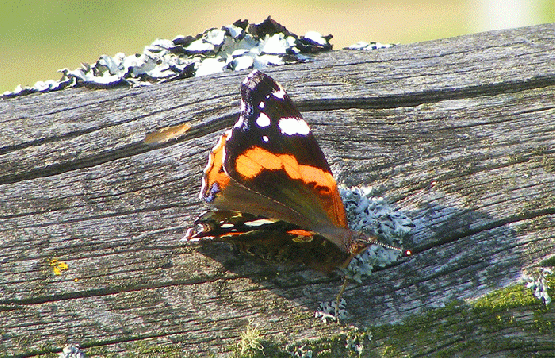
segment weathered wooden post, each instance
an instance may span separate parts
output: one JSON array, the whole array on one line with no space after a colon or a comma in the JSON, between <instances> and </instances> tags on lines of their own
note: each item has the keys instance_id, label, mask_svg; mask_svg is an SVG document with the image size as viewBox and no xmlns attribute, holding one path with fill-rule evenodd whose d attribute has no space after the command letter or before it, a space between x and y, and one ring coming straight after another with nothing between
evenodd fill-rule
<instances>
[{"instance_id":1,"label":"weathered wooden post","mask_svg":"<svg viewBox=\"0 0 555 358\"><path fill-rule=\"evenodd\" d=\"M364 356L391 355L462 356L555 355L555 315L518 282L523 273L541 266L554 266L555 238L555 25L549 24L400 46L376 52L336 51L319 55L314 62L267 70L288 89L324 149L338 181L347 185L374 185L416 224L412 236L414 256L365 280L363 285L351 285L345 293L351 317L340 325L323 323L312 316L320 301L332 299L341 282L301 267L279 271L232 252L224 245L190 248L179 241L202 207L198 197L200 173L216 134L232 124L238 112L239 85L246 72L187 79L148 87L101 90L73 89L0 101L0 355L22 357L59 351L68 342L78 342L89 356L113 353L199 356L230 354L247 331L264 346L266 357L301 348L345 357L348 339L363 339ZM157 145L144 144L145 135L158 129L186 122L192 127L175 141ZM371 342L362 337L367 327L373 336Z\"/></svg>"}]
</instances>

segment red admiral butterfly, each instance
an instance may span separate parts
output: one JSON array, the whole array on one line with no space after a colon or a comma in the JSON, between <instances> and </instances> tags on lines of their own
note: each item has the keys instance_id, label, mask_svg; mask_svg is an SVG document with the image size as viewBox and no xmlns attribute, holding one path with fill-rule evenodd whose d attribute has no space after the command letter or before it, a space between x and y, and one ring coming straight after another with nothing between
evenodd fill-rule
<instances>
[{"instance_id":1,"label":"red admiral butterfly","mask_svg":"<svg viewBox=\"0 0 555 358\"><path fill-rule=\"evenodd\" d=\"M302 116L280 84L267 75L256 70L246 77L241 86L241 113L234 127L223 134L211 152L204 173L200 198L215 206L217 210L203 214L195 222L199 230L191 230L186 237L190 240L208 239L232 242L242 250L270 260L303 263L317 270L328 272L347 265L351 258L376 241L348 228L344 206L326 158Z\"/></svg>"}]
</instances>

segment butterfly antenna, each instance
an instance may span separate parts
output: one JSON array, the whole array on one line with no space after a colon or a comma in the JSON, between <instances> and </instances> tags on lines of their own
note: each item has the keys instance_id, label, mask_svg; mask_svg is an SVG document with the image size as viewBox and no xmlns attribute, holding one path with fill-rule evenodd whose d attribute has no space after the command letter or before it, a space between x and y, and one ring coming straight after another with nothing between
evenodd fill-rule
<instances>
[{"instance_id":1,"label":"butterfly antenna","mask_svg":"<svg viewBox=\"0 0 555 358\"><path fill-rule=\"evenodd\" d=\"M364 240L367 243L378 245L387 249L393 250L400 251L402 257L407 257L412 255L412 251L410 250L405 250L405 249L390 245L381 242L376 239L378 238L373 237L369 237Z\"/></svg>"}]
</instances>

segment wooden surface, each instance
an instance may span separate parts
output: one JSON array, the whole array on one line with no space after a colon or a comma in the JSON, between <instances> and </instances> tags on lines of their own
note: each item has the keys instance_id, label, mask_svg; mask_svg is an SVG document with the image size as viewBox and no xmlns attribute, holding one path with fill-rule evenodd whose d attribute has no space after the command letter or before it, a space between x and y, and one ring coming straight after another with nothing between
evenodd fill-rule
<instances>
[{"instance_id":1,"label":"wooden surface","mask_svg":"<svg viewBox=\"0 0 555 358\"><path fill-rule=\"evenodd\" d=\"M361 285L350 285L345 294L350 318L338 324L324 324L312 316L320 301L333 300L341 280L301 268L277 268L246 258L224 244L190 248L179 241L196 215L205 208L198 199L201 171L217 135L233 124L238 113L239 86L246 72L188 79L141 88L100 90L76 89L0 101L0 356L28 356L57 352L68 343L79 343L89 356L105 356L111 353L148 356L216 356L237 354L242 334L257 328L266 356L286 356L286 350L304 346L320 356L348 356L344 341L369 327L374 339L364 341L364 356L555 356L555 313L545 307L518 281L522 274L555 255L555 24L537 26L399 46L372 52L337 51L318 56L314 62L275 68L265 71L284 85L316 135L339 182L349 186L372 185L417 224L411 238L415 255L373 275ZM144 144L145 135L157 129L186 122L193 127L175 142L156 146ZM61 261L69 266L58 275L53 274Z\"/></svg>"}]
</instances>

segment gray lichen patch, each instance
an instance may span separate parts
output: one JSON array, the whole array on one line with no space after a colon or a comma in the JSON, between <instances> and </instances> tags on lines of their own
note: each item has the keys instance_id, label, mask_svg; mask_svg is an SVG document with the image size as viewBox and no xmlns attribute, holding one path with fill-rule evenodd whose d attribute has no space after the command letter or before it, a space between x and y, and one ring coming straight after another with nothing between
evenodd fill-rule
<instances>
[{"instance_id":1,"label":"gray lichen patch","mask_svg":"<svg viewBox=\"0 0 555 358\"><path fill-rule=\"evenodd\" d=\"M63 75L61 80L38 81L31 87L18 87L12 92L4 92L2 97L7 98L39 92L49 92L71 87L109 88L119 86L139 86L196 76L201 76L228 71L236 71L253 68L258 69L285 64L310 61L309 54L331 50L332 46L329 41L333 35L324 36L311 30L303 37L288 31L285 27L268 17L264 22L249 24L247 20L238 20L234 24L210 29L195 36L187 36L179 35L172 40L164 39L157 39L151 44L145 47L143 53L130 55L119 53L113 56L102 55L94 65L84 64L76 70L63 69L59 70Z\"/></svg>"}]
</instances>

